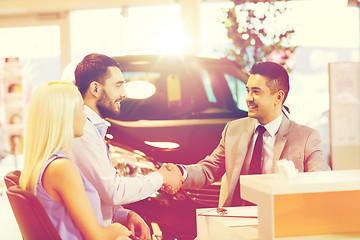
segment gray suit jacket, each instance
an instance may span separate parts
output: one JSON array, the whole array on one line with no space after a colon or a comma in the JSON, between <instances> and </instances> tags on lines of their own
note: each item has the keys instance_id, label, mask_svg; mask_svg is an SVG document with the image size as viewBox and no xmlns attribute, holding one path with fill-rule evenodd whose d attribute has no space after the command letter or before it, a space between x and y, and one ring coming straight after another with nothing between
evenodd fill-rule
<instances>
[{"instance_id":1,"label":"gray suit jacket","mask_svg":"<svg viewBox=\"0 0 360 240\"><path fill-rule=\"evenodd\" d=\"M219 206L229 206L231 202L236 184L239 179L240 174L247 174L249 166L252 149L252 141L256 120L252 118L242 118L228 123L223 130L222 137L219 144L212 154L196 164L184 166L189 175L183 185L184 188L201 188L221 179L225 172L226 174L222 182ZM316 171L328 171L330 168L324 158L320 146L320 134L315 130L306 126L298 124L284 116L279 129L275 142L273 162L273 172L275 172L276 160L285 159L293 161L299 172Z\"/></svg>"}]
</instances>

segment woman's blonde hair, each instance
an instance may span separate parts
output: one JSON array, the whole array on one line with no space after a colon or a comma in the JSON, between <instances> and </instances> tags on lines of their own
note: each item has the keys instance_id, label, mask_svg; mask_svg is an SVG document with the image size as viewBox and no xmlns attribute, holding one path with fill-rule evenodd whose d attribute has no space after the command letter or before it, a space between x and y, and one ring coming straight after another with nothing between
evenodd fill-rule
<instances>
[{"instance_id":1,"label":"woman's blonde hair","mask_svg":"<svg viewBox=\"0 0 360 240\"><path fill-rule=\"evenodd\" d=\"M81 107L82 103L81 96L76 86L70 82L60 81L55 81L42 84L36 89L31 98L29 106L25 138L24 164L24 168L20 178L20 188L36 193L36 186L41 172L45 163L57 150L61 150L65 153L68 153L74 136L74 113L77 108Z\"/></svg>"}]
</instances>

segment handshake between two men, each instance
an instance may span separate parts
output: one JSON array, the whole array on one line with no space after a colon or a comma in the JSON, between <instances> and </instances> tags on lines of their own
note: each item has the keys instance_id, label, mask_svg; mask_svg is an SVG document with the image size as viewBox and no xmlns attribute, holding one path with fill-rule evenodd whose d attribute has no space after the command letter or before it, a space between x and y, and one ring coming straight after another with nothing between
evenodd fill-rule
<instances>
[{"instance_id":1,"label":"handshake between two men","mask_svg":"<svg viewBox=\"0 0 360 240\"><path fill-rule=\"evenodd\" d=\"M175 194L182 186L182 184L185 180L179 168L175 165L171 163L166 163L168 164L163 164L159 170L157 171L162 175L163 179L163 184L161 188L164 191L171 194Z\"/></svg>"}]
</instances>

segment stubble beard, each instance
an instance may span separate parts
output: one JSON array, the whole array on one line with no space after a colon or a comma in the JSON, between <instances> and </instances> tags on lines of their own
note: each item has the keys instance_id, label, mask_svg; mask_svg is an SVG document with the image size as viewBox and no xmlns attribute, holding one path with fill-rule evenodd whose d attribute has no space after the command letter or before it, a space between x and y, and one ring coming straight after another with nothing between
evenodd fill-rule
<instances>
[{"instance_id":1,"label":"stubble beard","mask_svg":"<svg viewBox=\"0 0 360 240\"><path fill-rule=\"evenodd\" d=\"M120 109L119 111L115 110L113 104L116 104L111 102L108 96L104 90L102 93L102 94L96 104L97 107L100 114L103 119L106 118L114 118L120 115Z\"/></svg>"}]
</instances>

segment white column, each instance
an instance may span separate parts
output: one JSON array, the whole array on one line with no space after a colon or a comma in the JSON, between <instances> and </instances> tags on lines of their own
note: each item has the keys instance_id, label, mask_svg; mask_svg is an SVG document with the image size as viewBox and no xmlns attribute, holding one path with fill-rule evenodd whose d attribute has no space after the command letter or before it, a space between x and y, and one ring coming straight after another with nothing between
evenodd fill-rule
<instances>
[{"instance_id":1,"label":"white column","mask_svg":"<svg viewBox=\"0 0 360 240\"><path fill-rule=\"evenodd\" d=\"M70 33L70 29L69 12L64 12L59 22L60 30L60 46L61 50L60 59L60 63L61 71L64 70L65 66L71 61L71 52Z\"/></svg>"}]
</instances>

